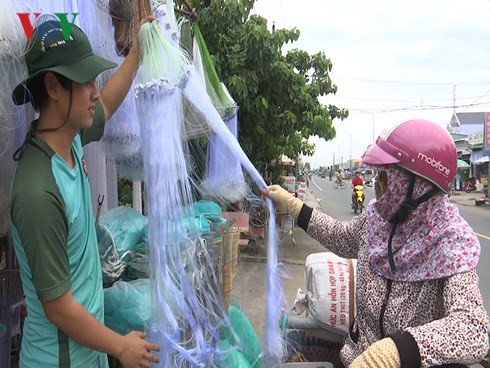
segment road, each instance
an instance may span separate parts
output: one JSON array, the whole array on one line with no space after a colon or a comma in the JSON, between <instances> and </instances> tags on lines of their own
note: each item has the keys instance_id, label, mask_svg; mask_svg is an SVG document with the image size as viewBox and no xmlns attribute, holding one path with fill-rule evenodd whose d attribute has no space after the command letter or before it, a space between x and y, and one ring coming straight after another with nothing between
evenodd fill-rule
<instances>
[{"instance_id":1,"label":"road","mask_svg":"<svg viewBox=\"0 0 490 368\"><path fill-rule=\"evenodd\" d=\"M483 297L486 309L490 312L490 216L490 212L487 208L458 205L461 214L464 218L478 235L481 246L481 254L479 263L477 267L477 271L480 278L480 287ZM332 182L328 178L323 179L315 175L310 183L309 188L319 201L320 207L323 211L336 218L343 220L348 220L355 216L350 207L351 198L350 179L345 189L333 189ZM369 187L365 187L366 203L374 198L374 189Z\"/></svg>"}]
</instances>

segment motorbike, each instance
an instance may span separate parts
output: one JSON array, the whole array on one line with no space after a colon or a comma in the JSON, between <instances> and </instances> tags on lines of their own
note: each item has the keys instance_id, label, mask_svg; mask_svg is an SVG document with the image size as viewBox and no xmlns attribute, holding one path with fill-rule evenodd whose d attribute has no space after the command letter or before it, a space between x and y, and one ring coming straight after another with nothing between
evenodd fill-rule
<instances>
[{"instance_id":1,"label":"motorbike","mask_svg":"<svg viewBox=\"0 0 490 368\"><path fill-rule=\"evenodd\" d=\"M285 342L288 364L284 364L282 367L340 368L344 368L339 355L341 349L356 317L356 278L357 260L341 258L329 251L318 253L309 254L305 261L304 283L303 288L298 290L292 306L288 311L284 311L278 324ZM490 351L484 360L478 364L471 365L472 368L489 368ZM453 364L439 365L436 367L466 367L466 365Z\"/></svg>"},{"instance_id":2,"label":"motorbike","mask_svg":"<svg viewBox=\"0 0 490 368\"><path fill-rule=\"evenodd\" d=\"M364 207L363 202L364 204L364 195L363 191L364 187L362 185L358 185L354 187L355 195L355 200L353 204L352 205L354 212L355 213L362 213Z\"/></svg>"},{"instance_id":3,"label":"motorbike","mask_svg":"<svg viewBox=\"0 0 490 368\"><path fill-rule=\"evenodd\" d=\"M355 315L355 272L357 260L342 259L331 252L322 252L308 255L305 261L305 290L299 289L289 313L284 313L281 320L281 330L287 346L288 362L311 362L304 365L285 364L284 367L296 366L318 368L343 368L340 358L339 353Z\"/></svg>"}]
</instances>

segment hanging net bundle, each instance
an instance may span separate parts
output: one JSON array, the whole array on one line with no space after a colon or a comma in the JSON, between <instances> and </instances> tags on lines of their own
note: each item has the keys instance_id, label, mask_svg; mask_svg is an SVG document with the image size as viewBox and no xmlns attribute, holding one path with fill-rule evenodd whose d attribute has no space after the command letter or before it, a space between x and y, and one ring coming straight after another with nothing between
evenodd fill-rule
<instances>
[{"instance_id":1,"label":"hanging net bundle","mask_svg":"<svg viewBox=\"0 0 490 368\"><path fill-rule=\"evenodd\" d=\"M267 296L267 301L263 366L268 367L279 367L281 361L285 351L284 341L281 336L279 324L282 311L286 304L280 281L280 269L278 251L278 242L275 219L275 208L271 200L267 199L269 213L267 259L267 278L266 282ZM267 187L266 183L240 146L238 142L222 119L202 85L202 80L193 66L188 66L186 76L185 83L181 83L185 97L203 114L213 133L219 136L229 149L239 160L241 164L251 176L259 188L263 189Z\"/></svg>"},{"instance_id":2,"label":"hanging net bundle","mask_svg":"<svg viewBox=\"0 0 490 368\"><path fill-rule=\"evenodd\" d=\"M185 68L190 62L188 57L166 39L158 22L144 24L140 34L140 43L143 56L136 93L136 103L140 119L141 138L145 143L142 147L144 165L148 216L148 236L150 252L150 274L152 282L152 321L149 333L151 339L160 346L161 367L182 367L186 366L207 367L220 367L219 330L228 324L228 318L222 300L217 293L216 277L211 273L201 270L213 270L211 257L201 240L199 224L187 219L194 218L193 199L186 165L182 95L179 85L183 80Z\"/></svg>"},{"instance_id":3,"label":"hanging net bundle","mask_svg":"<svg viewBox=\"0 0 490 368\"><path fill-rule=\"evenodd\" d=\"M245 180L240 162L232 151L229 150L222 138L215 134L211 134L209 141L207 168L206 178L202 182L203 195L210 197L216 197L228 202L236 202L244 198L246 194L249 190ZM213 64L211 57L199 28L196 22L193 26L195 45L193 49L195 71L197 76L201 76L204 83L207 94L210 98L215 108L223 119L236 140L238 136L238 107L226 88L224 84L220 82Z\"/></svg>"},{"instance_id":4,"label":"hanging net bundle","mask_svg":"<svg viewBox=\"0 0 490 368\"><path fill-rule=\"evenodd\" d=\"M0 5L0 134L0 237L7 235L10 223L9 214L9 194L15 170L16 164L12 157L14 153L22 144L26 136L29 122L34 119L34 114L29 105L17 106L13 104L11 93L20 80L28 75L24 59L26 36L16 12L24 12L28 13L35 9L36 4L20 3L10 0L1 0Z\"/></svg>"}]
</instances>

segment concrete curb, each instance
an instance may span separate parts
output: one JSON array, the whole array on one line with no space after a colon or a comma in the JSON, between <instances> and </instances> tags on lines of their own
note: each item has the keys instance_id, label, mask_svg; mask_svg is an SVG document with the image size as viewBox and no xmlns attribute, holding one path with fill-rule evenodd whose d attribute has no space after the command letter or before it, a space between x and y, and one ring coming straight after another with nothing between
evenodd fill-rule
<instances>
[{"instance_id":1,"label":"concrete curb","mask_svg":"<svg viewBox=\"0 0 490 368\"><path fill-rule=\"evenodd\" d=\"M484 194L480 193L461 193L457 195L453 195L449 197L450 202L459 205L467 207L489 208L490 208L488 205L476 206L475 201L475 200L479 199L484 198Z\"/></svg>"},{"instance_id":2,"label":"concrete curb","mask_svg":"<svg viewBox=\"0 0 490 368\"><path fill-rule=\"evenodd\" d=\"M474 205L476 204L474 202L476 198L467 199L467 201L466 202L461 200L452 199L452 197L450 197L450 202L455 204L470 207L479 207Z\"/></svg>"},{"instance_id":3,"label":"concrete curb","mask_svg":"<svg viewBox=\"0 0 490 368\"><path fill-rule=\"evenodd\" d=\"M241 253L240 256L240 262L244 262L263 263L267 263L267 257L261 256L255 256ZM297 265L304 266L305 263L304 260L301 260L289 258L284 258L280 260L280 263L282 263L286 265Z\"/></svg>"}]
</instances>

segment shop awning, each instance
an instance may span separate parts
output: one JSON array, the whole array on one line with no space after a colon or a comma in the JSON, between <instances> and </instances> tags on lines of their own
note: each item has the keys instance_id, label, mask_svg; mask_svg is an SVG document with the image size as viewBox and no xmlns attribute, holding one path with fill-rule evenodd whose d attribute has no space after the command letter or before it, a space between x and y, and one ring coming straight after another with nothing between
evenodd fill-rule
<instances>
[{"instance_id":1,"label":"shop awning","mask_svg":"<svg viewBox=\"0 0 490 368\"><path fill-rule=\"evenodd\" d=\"M489 161L489 156L484 156L475 161L472 163L477 164L488 163Z\"/></svg>"}]
</instances>

